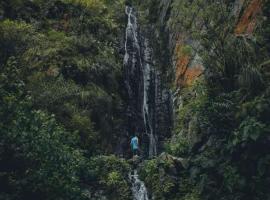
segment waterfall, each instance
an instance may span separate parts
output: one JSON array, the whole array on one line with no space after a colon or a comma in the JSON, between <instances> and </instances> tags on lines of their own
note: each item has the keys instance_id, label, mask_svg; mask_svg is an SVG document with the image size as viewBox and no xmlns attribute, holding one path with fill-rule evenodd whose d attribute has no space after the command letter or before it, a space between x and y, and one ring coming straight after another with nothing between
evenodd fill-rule
<instances>
[{"instance_id":1,"label":"waterfall","mask_svg":"<svg viewBox=\"0 0 270 200\"><path fill-rule=\"evenodd\" d=\"M151 32L147 27L140 28L137 19L137 14L134 8L127 5L125 10L127 17L127 22L125 38L125 43L124 68L124 72L127 101L127 131L131 136L135 133L140 133L139 137L143 151L143 155L147 156L151 158L157 155L159 142L162 142L170 133L171 128L170 113L170 106L168 91L161 83L161 74L157 68L153 54L153 51L150 40Z\"/></svg>"},{"instance_id":2,"label":"waterfall","mask_svg":"<svg viewBox=\"0 0 270 200\"><path fill-rule=\"evenodd\" d=\"M143 68L144 91L143 110L144 124L146 128L146 134L148 135L149 139L149 152L148 150L149 157L152 157L157 155L157 141L156 137L154 133L154 128L155 128L153 124L154 120L154 116L152 116L149 107L150 97L149 92L151 88L150 89L151 78L151 74L153 74L150 63L151 63L152 59L151 54L152 56L152 51L150 47L149 46L149 42L147 38L145 38L144 41L144 49L143 53L144 57ZM154 91L156 94L156 84L154 83L155 84Z\"/></svg>"},{"instance_id":3,"label":"waterfall","mask_svg":"<svg viewBox=\"0 0 270 200\"><path fill-rule=\"evenodd\" d=\"M128 95L129 101L128 109L130 113L130 120L131 131L138 130L144 130L143 134L147 136L149 141L148 148L148 156L151 157L155 156L157 153L157 140L154 134L154 125L153 125L155 116L154 115L153 110L155 106L155 96L150 96L151 90L151 85L155 83L152 78L154 72L153 70L153 66L150 65L152 57L152 53L147 39L143 37L139 33L136 14L135 9L129 6L126 6L126 13L128 20L126 29L125 48L124 64L125 72L125 83ZM143 120L143 127L140 121L141 117ZM150 101L153 104L150 109Z\"/></svg>"},{"instance_id":4,"label":"waterfall","mask_svg":"<svg viewBox=\"0 0 270 200\"><path fill-rule=\"evenodd\" d=\"M127 16L127 22L125 40L124 71L124 78L126 90L127 104L127 130L130 136L136 132L140 134L139 137L140 145L143 150L143 155L152 158L158 154L158 145L170 134L171 126L170 128L171 123L170 119L171 115L170 109L171 105L170 100L170 93L162 84L161 79L161 75L155 63L154 54L150 38L152 34L148 26L141 30L138 24L137 18L137 14L134 8L130 6L126 6L125 12ZM128 175L132 184L132 189L134 200L149 200L147 190L143 182L140 180L136 170Z\"/></svg>"},{"instance_id":5,"label":"waterfall","mask_svg":"<svg viewBox=\"0 0 270 200\"><path fill-rule=\"evenodd\" d=\"M133 134L140 128L142 131L142 124L140 121L142 114L141 110L143 98L143 92L142 94L143 86L142 64L141 51L138 30L137 19L135 11L132 7L126 6L126 13L128 20L126 30L125 46L124 65L124 69L125 85L127 93L128 108L127 109L128 130L129 134Z\"/></svg>"},{"instance_id":6,"label":"waterfall","mask_svg":"<svg viewBox=\"0 0 270 200\"><path fill-rule=\"evenodd\" d=\"M144 182L142 182L139 178L138 173L137 175L137 170L134 170L133 174L129 174L129 178L132 184L132 191L134 199L135 200L149 200L147 190L145 186Z\"/></svg>"}]
</instances>

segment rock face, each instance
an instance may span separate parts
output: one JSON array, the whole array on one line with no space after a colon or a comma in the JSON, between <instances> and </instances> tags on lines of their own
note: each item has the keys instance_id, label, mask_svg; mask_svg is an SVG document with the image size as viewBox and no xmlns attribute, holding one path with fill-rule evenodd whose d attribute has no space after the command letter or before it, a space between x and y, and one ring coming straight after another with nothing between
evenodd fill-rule
<instances>
[{"instance_id":1,"label":"rock face","mask_svg":"<svg viewBox=\"0 0 270 200\"><path fill-rule=\"evenodd\" d=\"M160 1L159 10L160 13L158 21L159 26L161 26L168 36L168 42L167 40L168 47L171 52L171 58L173 66L174 71L175 83L176 87L181 88L189 86L200 76L204 73L204 67L199 54L198 51L200 48L200 44L196 41L192 39L190 33L183 31L181 27L174 28L170 27L170 20L175 18L176 16L181 15L180 11L176 11L180 13L172 13L171 9L177 1L169 0L171 1ZM263 2L262 0L235 0L232 9L231 13L237 20L235 26L235 34L237 35L246 36L251 35L256 27L258 14L260 13ZM203 27L198 19L197 20L195 15L194 18L190 23L196 25L197 29L203 31Z\"/></svg>"},{"instance_id":2,"label":"rock face","mask_svg":"<svg viewBox=\"0 0 270 200\"><path fill-rule=\"evenodd\" d=\"M181 99L181 92L183 88L191 86L197 78L203 75L205 70L200 53L201 44L195 40L189 31L184 28L176 25L171 27L170 23L183 13L180 12L189 12L184 10L173 10L173 7L177 4L177 0L163 1L159 1L159 12L160 14L156 23L164 30L164 33L159 33L159 38L163 37L167 38L166 44L171 53L171 67L174 74L174 83L176 90L174 94L174 110L180 110L182 100ZM263 2L262 0L235 0L230 11L234 19L233 26L235 26L234 31L235 34L241 36L250 36L256 27L258 15L260 14ZM201 140L200 136L197 131L194 130L194 120L192 117L189 123L188 138L191 146L197 143ZM191 27L193 23L197 30L203 32L205 28L202 24L200 17L193 16L193 20L189 22ZM180 19L180 24L184 24L181 20L185 19Z\"/></svg>"},{"instance_id":3,"label":"rock face","mask_svg":"<svg viewBox=\"0 0 270 200\"><path fill-rule=\"evenodd\" d=\"M174 167L177 166L179 167L177 168L180 168L187 169L189 165L189 164L188 160L180 157L176 157L171 155L167 153L162 152L164 153L160 154L159 159L160 159L167 162L172 163Z\"/></svg>"},{"instance_id":4,"label":"rock face","mask_svg":"<svg viewBox=\"0 0 270 200\"><path fill-rule=\"evenodd\" d=\"M137 14L134 8L127 6L126 13L128 21L126 30L125 47L124 70L125 83L127 94L127 133L131 135L138 132L142 142L142 149L145 155L152 156L156 155L166 137L170 135L172 122L172 111L171 107L172 101L171 92L165 88L162 79L162 74L157 68L156 60L160 60L162 58L155 58L156 52L153 52L152 37L153 32L158 34L158 38L165 37L166 44L171 53L171 62L174 73L174 81L176 88L180 90L193 84L204 72L204 66L199 51L200 47L200 43L191 37L191 35L180 28L173 28L168 24L169 18L174 18L177 13L172 14L171 8L176 2L172 0L168 1L162 0L157 7L160 13L158 17L157 23L165 33L158 33L158 30L153 31L148 27L139 27L137 20ZM231 13L235 16L236 20L235 25L235 35L246 35L251 34L256 26L257 15L261 12L262 0L235 0ZM200 28L200 24L195 17L191 23L193 23Z\"/></svg>"},{"instance_id":5,"label":"rock face","mask_svg":"<svg viewBox=\"0 0 270 200\"><path fill-rule=\"evenodd\" d=\"M142 142L142 151L144 155L152 157L158 154L159 143L164 139L164 135L169 135L171 128L171 95L168 89L165 88L161 80L161 75L155 64L155 60L153 56L153 52L148 35L149 30L140 30L137 21L137 14L134 8L127 6L126 9L128 20L126 31L124 66L124 71L125 83L127 94L127 130L130 135L137 133Z\"/></svg>"},{"instance_id":6,"label":"rock face","mask_svg":"<svg viewBox=\"0 0 270 200\"><path fill-rule=\"evenodd\" d=\"M198 77L203 73L204 68L200 57L198 53L192 51L193 46L197 45L193 42L192 41L191 46L187 45L185 45L185 40L183 39L179 39L176 43L174 52L174 56L175 64L174 62L175 68L175 84L179 87L183 87L191 85L194 81Z\"/></svg>"},{"instance_id":7,"label":"rock face","mask_svg":"<svg viewBox=\"0 0 270 200\"><path fill-rule=\"evenodd\" d=\"M260 12L261 12L262 4L263 3L262 0L252 0L250 1L249 1L248 5L244 10L243 15L241 16L235 29L235 34L240 35L248 35L252 34L256 26L257 21L257 17Z\"/></svg>"},{"instance_id":8,"label":"rock face","mask_svg":"<svg viewBox=\"0 0 270 200\"><path fill-rule=\"evenodd\" d=\"M136 14L132 7L127 7L126 12L128 19L126 30L125 48L124 67L124 72L125 84L127 95L128 106L127 110L128 126L128 133L132 134L139 129L142 131L142 127L144 127L143 122L142 106L143 102L144 95L143 90L144 85L143 80L142 62L140 40Z\"/></svg>"},{"instance_id":9,"label":"rock face","mask_svg":"<svg viewBox=\"0 0 270 200\"><path fill-rule=\"evenodd\" d=\"M175 90L174 97L176 117L175 135L168 141L168 151L171 155L164 153L152 160L145 161L141 171L142 176L150 193L157 199L202 199L203 195L207 199L221 199L213 196L226 196L222 199L234 199L241 183L238 182L227 191L223 189L225 180L229 170L233 177L242 176L238 171L246 170L246 166L238 163L241 158L243 146L239 147L239 151L234 147L227 146L231 141L229 133L234 133L234 127L237 120L234 116L234 104L237 97L222 89L214 81L212 86L208 84L210 73L208 69L214 68L213 73L224 73L220 70L214 71L218 65L217 61L222 54L218 54L212 57L214 48L228 53L229 57L223 57L229 67L234 65L238 70L242 67L233 59L239 56L235 53L242 49L234 45L228 45L226 51L222 48L231 42L251 41L241 37L251 36L258 23L258 16L262 2L258 0L235 0L223 6L226 11L226 18L220 18L216 8L220 1L214 1L214 5L208 7L209 2L199 1L182 1L178 0L166 1L161 0L159 9L160 16L155 24L159 32L157 41L165 35L159 29L166 30L167 38L166 44L171 51L169 69L174 72L174 77L170 81L174 83ZM211 27L203 27L194 31L200 36L192 35L189 31L190 23L196 23L203 14L210 15L209 23ZM198 195L196 189L187 192L191 195L183 196L187 191L181 191L190 187L190 182L206 192ZM213 28L220 29L216 32L222 37L214 37ZM196 85L192 85L197 78L206 75ZM189 158L189 162L184 163L180 156ZM237 155L228 151L228 147L237 151ZM194 19L192 14L196 15L197 8L202 10ZM171 196L178 188L180 192L175 196ZM249 184L243 183L244 187L249 188ZM241 61L245 60L245 51L242 57ZM228 75L216 76L222 79ZM247 158L252 153L247 150ZM228 74L238 74L238 72L229 72ZM227 65L221 61L221 66ZM204 5L207 9L201 9ZM227 181L231 185L231 179ZM198 28L195 24L193 29ZM265 66L270 63L267 61ZM224 36L228 33L228 37ZM256 164L252 170L256 168Z\"/></svg>"}]
</instances>

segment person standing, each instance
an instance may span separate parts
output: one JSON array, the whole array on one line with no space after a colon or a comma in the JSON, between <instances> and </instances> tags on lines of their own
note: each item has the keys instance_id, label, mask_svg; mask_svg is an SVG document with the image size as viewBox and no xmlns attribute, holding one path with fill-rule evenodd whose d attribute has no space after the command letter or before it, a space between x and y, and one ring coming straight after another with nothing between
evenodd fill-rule
<instances>
[{"instance_id":1,"label":"person standing","mask_svg":"<svg viewBox=\"0 0 270 200\"><path fill-rule=\"evenodd\" d=\"M132 152L134 157L136 154L138 157L139 145L139 140L137 136L135 136L137 135L133 136L130 143Z\"/></svg>"}]
</instances>

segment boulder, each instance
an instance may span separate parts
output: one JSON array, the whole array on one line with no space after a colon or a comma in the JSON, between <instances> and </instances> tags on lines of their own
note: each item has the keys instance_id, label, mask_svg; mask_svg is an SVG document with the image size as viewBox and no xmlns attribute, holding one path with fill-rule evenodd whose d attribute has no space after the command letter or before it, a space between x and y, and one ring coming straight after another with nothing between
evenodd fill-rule
<instances>
[{"instance_id":1,"label":"boulder","mask_svg":"<svg viewBox=\"0 0 270 200\"><path fill-rule=\"evenodd\" d=\"M184 158L178 157L173 156L167 153L164 152L160 154L159 158L163 160L167 161L174 164L175 166L178 165L176 166L181 166L182 168L187 169L189 165L188 160Z\"/></svg>"}]
</instances>

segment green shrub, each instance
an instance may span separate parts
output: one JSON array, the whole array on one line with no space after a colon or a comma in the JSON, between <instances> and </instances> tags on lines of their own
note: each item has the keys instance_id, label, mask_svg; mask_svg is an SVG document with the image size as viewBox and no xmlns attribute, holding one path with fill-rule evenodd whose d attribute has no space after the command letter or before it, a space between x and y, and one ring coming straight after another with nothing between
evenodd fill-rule
<instances>
[{"instance_id":1,"label":"green shrub","mask_svg":"<svg viewBox=\"0 0 270 200\"><path fill-rule=\"evenodd\" d=\"M89 174L91 178L94 182L93 191L99 186L105 190L105 194L109 199L118 200L126 200L131 199L131 192L129 183L128 178L128 174L130 171L130 167L128 163L124 159L120 159L115 156L100 156L91 158L87 165L86 170L87 170L86 174Z\"/></svg>"},{"instance_id":2,"label":"green shrub","mask_svg":"<svg viewBox=\"0 0 270 200\"><path fill-rule=\"evenodd\" d=\"M0 173L1 191L1 198L14 199L29 199L33 198L44 199L83 199L79 185L80 179L78 175L79 169L84 159L79 149L74 148L77 139L76 136L68 132L56 122L54 116L45 113L39 110L32 110L30 99L24 96L24 84L18 77L19 71L16 67L16 62L10 60L8 65L3 67L1 70L0 88L1 96L0 116L1 120L0 127L2 131L0 138L0 160L2 168Z\"/></svg>"},{"instance_id":3,"label":"green shrub","mask_svg":"<svg viewBox=\"0 0 270 200\"><path fill-rule=\"evenodd\" d=\"M163 199L171 199L175 198L177 194L175 192L177 185L177 183L175 179L169 174L171 167L173 167L172 163L168 161L157 158L157 159L146 161L140 171L140 175L142 180L144 180L145 183L150 192L154 197L156 199L162 200Z\"/></svg>"}]
</instances>

